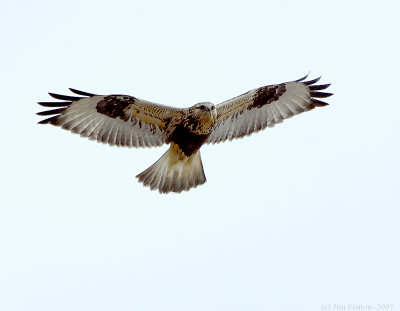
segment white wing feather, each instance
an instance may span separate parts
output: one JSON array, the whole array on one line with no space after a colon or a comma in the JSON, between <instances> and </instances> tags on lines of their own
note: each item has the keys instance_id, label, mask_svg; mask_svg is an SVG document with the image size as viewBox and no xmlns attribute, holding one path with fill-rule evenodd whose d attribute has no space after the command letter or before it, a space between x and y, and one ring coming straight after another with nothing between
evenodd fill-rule
<instances>
[{"instance_id":1,"label":"white wing feather","mask_svg":"<svg viewBox=\"0 0 400 311\"><path fill-rule=\"evenodd\" d=\"M167 125L166 122L174 116L182 114L182 110L171 107L164 106L132 97L120 95L110 95L123 103L125 108L120 115L113 115L99 112L98 104L111 96L102 96L81 92L90 95L90 97L76 97L53 94L49 94L58 99L70 100L67 102L39 102L40 105L48 107L63 107L53 110L40 112L39 115L55 115L38 123L44 124L48 123L59 126L72 132L87 138L112 145L134 147L142 147L159 146L166 142L166 135L164 130ZM126 98L130 100L129 104L125 103Z\"/></svg>"},{"instance_id":2,"label":"white wing feather","mask_svg":"<svg viewBox=\"0 0 400 311\"><path fill-rule=\"evenodd\" d=\"M218 143L226 140L230 140L252 134L268 127L272 127L286 119L319 106L327 105L328 104L313 97L329 97L332 93L315 92L327 88L330 84L322 85L311 85L317 82L320 78L306 82L300 82L305 78L291 82L267 86L252 90L237 97L231 99L216 106L217 112L217 122L214 130L206 142L209 143ZM265 102L261 101L260 94L263 90L268 92L273 90L276 91L275 98L273 92L270 97L265 96Z\"/></svg>"}]
</instances>

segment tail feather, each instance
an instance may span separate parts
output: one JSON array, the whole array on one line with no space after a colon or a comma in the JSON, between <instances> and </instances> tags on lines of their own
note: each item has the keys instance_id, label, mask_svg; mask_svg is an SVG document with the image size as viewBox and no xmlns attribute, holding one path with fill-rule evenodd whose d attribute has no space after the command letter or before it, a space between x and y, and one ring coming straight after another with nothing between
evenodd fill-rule
<instances>
[{"instance_id":1,"label":"tail feather","mask_svg":"<svg viewBox=\"0 0 400 311\"><path fill-rule=\"evenodd\" d=\"M205 183L206 180L201 159L200 151L197 151L188 157L182 153L177 145L172 144L170 148L165 152L163 156L147 169L135 177L146 186L149 186L153 190L158 189L160 193L177 192L187 191L194 187Z\"/></svg>"}]
</instances>

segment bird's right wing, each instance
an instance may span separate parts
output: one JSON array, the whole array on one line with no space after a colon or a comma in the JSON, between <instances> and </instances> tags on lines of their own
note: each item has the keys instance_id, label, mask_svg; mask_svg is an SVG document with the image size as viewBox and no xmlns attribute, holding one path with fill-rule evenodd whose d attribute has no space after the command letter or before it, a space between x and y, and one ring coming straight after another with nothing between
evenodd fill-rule
<instances>
[{"instance_id":1,"label":"bird's right wing","mask_svg":"<svg viewBox=\"0 0 400 311\"><path fill-rule=\"evenodd\" d=\"M53 115L51 117L39 122L39 124L50 124L58 126L71 131L89 139L94 140L112 145L134 147L143 147L158 146L166 142L166 130L172 118L181 117L184 110L157 104L130 96L124 95L97 95L72 89L70 89L72 92L81 96L70 96L48 93L53 97L62 101L58 102L40 102L37 104L47 107L51 107L55 109L39 112L38 115L45 116Z\"/></svg>"},{"instance_id":2,"label":"bird's right wing","mask_svg":"<svg viewBox=\"0 0 400 311\"><path fill-rule=\"evenodd\" d=\"M318 99L331 96L331 93L319 92L331 86L330 84L316 85L320 78L308 81L304 81L307 76L298 80L290 82L266 86L255 89L217 105L217 119L215 129L208 138L207 143L218 143L224 141L242 137L259 131L267 127L271 127L293 116L312 109L316 107L328 105L328 104Z\"/></svg>"}]
</instances>

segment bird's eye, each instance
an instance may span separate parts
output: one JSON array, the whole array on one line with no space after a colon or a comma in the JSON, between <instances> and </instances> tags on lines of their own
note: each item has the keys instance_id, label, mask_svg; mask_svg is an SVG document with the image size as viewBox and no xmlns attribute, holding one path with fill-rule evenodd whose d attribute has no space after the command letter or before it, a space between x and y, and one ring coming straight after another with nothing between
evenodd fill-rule
<instances>
[{"instance_id":1,"label":"bird's eye","mask_svg":"<svg viewBox=\"0 0 400 311\"><path fill-rule=\"evenodd\" d=\"M199 107L201 110L205 110L205 106L204 105L200 105Z\"/></svg>"}]
</instances>

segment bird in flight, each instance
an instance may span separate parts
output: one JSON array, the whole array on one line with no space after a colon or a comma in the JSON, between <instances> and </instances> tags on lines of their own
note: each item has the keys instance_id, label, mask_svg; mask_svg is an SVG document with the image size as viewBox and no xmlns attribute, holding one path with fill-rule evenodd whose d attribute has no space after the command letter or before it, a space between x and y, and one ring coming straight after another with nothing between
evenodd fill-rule
<instances>
[{"instance_id":1,"label":"bird in flight","mask_svg":"<svg viewBox=\"0 0 400 311\"><path fill-rule=\"evenodd\" d=\"M36 113L41 116L51 116L39 122L39 124L51 124L100 142L112 145L131 147L149 147L169 144L170 148L151 166L136 176L144 185L163 193L187 191L206 182L200 154L202 144L217 143L242 137L275 125L290 117L315 108L329 105L319 99L328 97L333 94L320 91L328 88L330 84L316 85L320 78L306 81L306 76L294 81L260 87L216 105L209 102L201 102L189 108L176 108L158 104L127 95L97 95L70 88L70 91L80 96L60 95L49 92L50 96L61 101L51 102L38 102L39 105L53 109Z\"/></svg>"}]
</instances>

